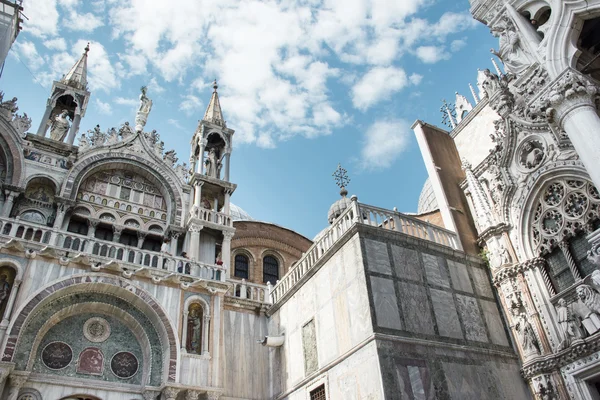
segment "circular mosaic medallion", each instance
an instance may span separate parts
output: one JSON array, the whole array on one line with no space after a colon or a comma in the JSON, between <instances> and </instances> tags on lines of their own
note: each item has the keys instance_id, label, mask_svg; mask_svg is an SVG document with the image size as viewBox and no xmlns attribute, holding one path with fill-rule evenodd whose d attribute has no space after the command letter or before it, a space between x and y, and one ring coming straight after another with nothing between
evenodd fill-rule
<instances>
[{"instance_id":1,"label":"circular mosaic medallion","mask_svg":"<svg viewBox=\"0 0 600 400\"><path fill-rule=\"evenodd\" d=\"M89 319L84 323L83 332L85 337L90 341L96 343L104 342L110 335L111 331L109 323L105 319L98 317L94 317Z\"/></svg>"},{"instance_id":2,"label":"circular mosaic medallion","mask_svg":"<svg viewBox=\"0 0 600 400\"><path fill-rule=\"evenodd\" d=\"M73 352L69 345L63 342L52 342L46 345L42 351L41 358L44 365L50 369L57 370L62 369L68 366L72 360L73 356Z\"/></svg>"},{"instance_id":3,"label":"circular mosaic medallion","mask_svg":"<svg viewBox=\"0 0 600 400\"><path fill-rule=\"evenodd\" d=\"M137 358L133 354L129 352L117 352L113 357L111 361L111 370L117 377L126 379L134 376L137 372L139 366Z\"/></svg>"}]
</instances>

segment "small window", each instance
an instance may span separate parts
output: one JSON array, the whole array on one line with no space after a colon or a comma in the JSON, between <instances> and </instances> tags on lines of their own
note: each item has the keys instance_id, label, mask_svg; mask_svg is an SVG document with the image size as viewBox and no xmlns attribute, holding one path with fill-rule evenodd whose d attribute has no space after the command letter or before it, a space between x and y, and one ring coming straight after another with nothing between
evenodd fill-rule
<instances>
[{"instance_id":1,"label":"small window","mask_svg":"<svg viewBox=\"0 0 600 400\"><path fill-rule=\"evenodd\" d=\"M88 233L88 226L86 221L84 221L76 219L71 219L67 228L67 231L70 232L83 235L87 235Z\"/></svg>"},{"instance_id":2,"label":"small window","mask_svg":"<svg viewBox=\"0 0 600 400\"><path fill-rule=\"evenodd\" d=\"M122 187L121 189L119 198L123 200L129 200L131 189L129 188Z\"/></svg>"},{"instance_id":3,"label":"small window","mask_svg":"<svg viewBox=\"0 0 600 400\"><path fill-rule=\"evenodd\" d=\"M129 246L137 247L138 243L138 238L136 234L136 233L129 231L123 231L119 239L119 243Z\"/></svg>"},{"instance_id":4,"label":"small window","mask_svg":"<svg viewBox=\"0 0 600 400\"><path fill-rule=\"evenodd\" d=\"M274 285L279 279L279 266L278 262L276 258L272 256L265 256L263 262L263 282L265 283L269 282Z\"/></svg>"},{"instance_id":5,"label":"small window","mask_svg":"<svg viewBox=\"0 0 600 400\"><path fill-rule=\"evenodd\" d=\"M326 396L325 385L323 384L310 391L310 400L326 400Z\"/></svg>"},{"instance_id":6,"label":"small window","mask_svg":"<svg viewBox=\"0 0 600 400\"><path fill-rule=\"evenodd\" d=\"M248 270L249 264L248 257L247 257L243 255L236 255L235 258L235 265L234 276L240 278L244 279L248 279L249 275Z\"/></svg>"},{"instance_id":7,"label":"small window","mask_svg":"<svg viewBox=\"0 0 600 400\"><path fill-rule=\"evenodd\" d=\"M102 240L108 241L112 241L113 239L113 231L111 227L99 226L98 226L95 232L95 238Z\"/></svg>"}]
</instances>

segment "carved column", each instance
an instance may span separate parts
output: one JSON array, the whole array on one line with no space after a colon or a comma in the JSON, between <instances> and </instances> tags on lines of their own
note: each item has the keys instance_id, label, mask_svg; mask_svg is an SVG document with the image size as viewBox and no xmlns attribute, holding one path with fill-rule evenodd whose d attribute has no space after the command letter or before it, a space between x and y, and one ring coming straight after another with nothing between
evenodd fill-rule
<instances>
[{"instance_id":1,"label":"carved column","mask_svg":"<svg viewBox=\"0 0 600 400\"><path fill-rule=\"evenodd\" d=\"M185 400L197 400L200 393L199 391L188 389L185 396Z\"/></svg>"},{"instance_id":2,"label":"carved column","mask_svg":"<svg viewBox=\"0 0 600 400\"><path fill-rule=\"evenodd\" d=\"M594 97L598 92L598 86L587 77L573 69L566 69L555 81L547 91L533 104L534 111L543 112L556 122L566 132L592 180L596 187L600 189L600 165L597 160L600 153L600 118L597 113L594 102Z\"/></svg>"},{"instance_id":3,"label":"carved column","mask_svg":"<svg viewBox=\"0 0 600 400\"><path fill-rule=\"evenodd\" d=\"M181 345L181 352L183 353L187 353L187 340L188 322L188 318L189 312L186 308L183 312L182 334Z\"/></svg>"},{"instance_id":4,"label":"carved column","mask_svg":"<svg viewBox=\"0 0 600 400\"><path fill-rule=\"evenodd\" d=\"M203 323L202 330L203 328L202 337L202 353L203 355L207 355L209 354L209 350L208 346L209 342L208 337L209 335L210 315L204 315L203 319Z\"/></svg>"},{"instance_id":5,"label":"carved column","mask_svg":"<svg viewBox=\"0 0 600 400\"><path fill-rule=\"evenodd\" d=\"M173 256L177 256L178 254L177 255L178 240L181 234L178 232L171 232L170 237L171 241L170 243L171 247L170 251Z\"/></svg>"},{"instance_id":6,"label":"carved column","mask_svg":"<svg viewBox=\"0 0 600 400\"><path fill-rule=\"evenodd\" d=\"M204 174L204 153L207 142L207 140L203 138L200 141L199 164L198 162L197 168L197 172L200 174ZM204 125L202 128L203 132L204 130Z\"/></svg>"},{"instance_id":7,"label":"carved column","mask_svg":"<svg viewBox=\"0 0 600 400\"><path fill-rule=\"evenodd\" d=\"M73 121L66 142L71 145L73 145L77 132L78 132L81 119L81 112L79 108L80 107L77 107Z\"/></svg>"},{"instance_id":8,"label":"carved column","mask_svg":"<svg viewBox=\"0 0 600 400\"><path fill-rule=\"evenodd\" d=\"M194 207L198 208L201 207L201 191L203 183L202 181L195 181L194 184Z\"/></svg>"},{"instance_id":9,"label":"carved column","mask_svg":"<svg viewBox=\"0 0 600 400\"><path fill-rule=\"evenodd\" d=\"M8 189L5 193L5 200L4 205L2 211L2 216L5 217L9 217L10 213L12 210L14 203L15 199L18 195L20 193L13 191L9 191Z\"/></svg>"},{"instance_id":10,"label":"carved column","mask_svg":"<svg viewBox=\"0 0 600 400\"><path fill-rule=\"evenodd\" d=\"M162 393L164 396L165 400L175 400L181 389L172 387L167 387L163 389Z\"/></svg>"},{"instance_id":11,"label":"carved column","mask_svg":"<svg viewBox=\"0 0 600 400\"><path fill-rule=\"evenodd\" d=\"M231 148L227 148L229 149L226 149L226 158L225 173L224 180L228 182L229 182L230 176L230 166Z\"/></svg>"},{"instance_id":12,"label":"carved column","mask_svg":"<svg viewBox=\"0 0 600 400\"><path fill-rule=\"evenodd\" d=\"M53 226L54 229L61 229L64 219L66 213L67 207L65 203L61 201L57 201L57 206L56 217Z\"/></svg>"},{"instance_id":13,"label":"carved column","mask_svg":"<svg viewBox=\"0 0 600 400\"><path fill-rule=\"evenodd\" d=\"M231 190L227 189L225 190L224 199L224 208L223 212L227 215L230 215L230 202Z\"/></svg>"},{"instance_id":14,"label":"carved column","mask_svg":"<svg viewBox=\"0 0 600 400\"><path fill-rule=\"evenodd\" d=\"M188 229L190 233L189 254L190 259L198 261L200 256L199 252L200 244L200 232L204 226L196 224L191 224Z\"/></svg>"},{"instance_id":15,"label":"carved column","mask_svg":"<svg viewBox=\"0 0 600 400\"><path fill-rule=\"evenodd\" d=\"M567 240L561 240L558 245L562 252L576 281L578 281L582 279L581 275L579 271L571 253L569 247Z\"/></svg>"},{"instance_id":16,"label":"carved column","mask_svg":"<svg viewBox=\"0 0 600 400\"><path fill-rule=\"evenodd\" d=\"M8 383L9 385L8 395L6 399L9 400L16 400L18 396L20 390L27 380L29 375L10 375Z\"/></svg>"},{"instance_id":17,"label":"carved column","mask_svg":"<svg viewBox=\"0 0 600 400\"><path fill-rule=\"evenodd\" d=\"M47 103L45 111L40 123L40 125L37 132L37 135L44 137L45 137L47 130L48 125L47 125L51 115L52 109L52 103L50 97L48 100L47 98Z\"/></svg>"},{"instance_id":18,"label":"carved column","mask_svg":"<svg viewBox=\"0 0 600 400\"><path fill-rule=\"evenodd\" d=\"M230 275L231 259L231 241L234 234L233 232L225 231L223 232L222 253L222 260L225 267L225 278L223 277L219 280L224 280L229 279Z\"/></svg>"}]
</instances>

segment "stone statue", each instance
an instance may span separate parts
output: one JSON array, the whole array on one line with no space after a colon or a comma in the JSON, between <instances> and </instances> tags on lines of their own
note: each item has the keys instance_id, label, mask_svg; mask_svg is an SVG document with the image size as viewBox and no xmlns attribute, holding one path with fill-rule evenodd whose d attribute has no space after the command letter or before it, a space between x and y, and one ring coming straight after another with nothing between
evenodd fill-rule
<instances>
[{"instance_id":1,"label":"stone statue","mask_svg":"<svg viewBox=\"0 0 600 400\"><path fill-rule=\"evenodd\" d=\"M106 134L104 134L101 130L99 125L96 125L91 133L91 136L90 141L92 146L100 146L104 144L106 139Z\"/></svg>"},{"instance_id":2,"label":"stone statue","mask_svg":"<svg viewBox=\"0 0 600 400\"><path fill-rule=\"evenodd\" d=\"M169 164L172 166L176 163L178 159L176 156L175 150L170 150L166 152L163 159Z\"/></svg>"},{"instance_id":3,"label":"stone statue","mask_svg":"<svg viewBox=\"0 0 600 400\"><path fill-rule=\"evenodd\" d=\"M32 124L32 119L28 117L29 116L25 113L24 112L23 116L15 115L13 121L12 119L11 123L20 136L26 133L30 128Z\"/></svg>"},{"instance_id":4,"label":"stone statue","mask_svg":"<svg viewBox=\"0 0 600 400\"><path fill-rule=\"evenodd\" d=\"M583 284L577 287L576 292L580 302L580 307L576 308L575 311L582 319L582 323L586 331L591 335L598 331L600 328L600 318L599 314L600 308L600 295L591 286Z\"/></svg>"},{"instance_id":5,"label":"stone statue","mask_svg":"<svg viewBox=\"0 0 600 400\"><path fill-rule=\"evenodd\" d=\"M118 133L114 127L112 128L110 128L107 135L107 139L106 144L109 145L116 144L118 141Z\"/></svg>"},{"instance_id":6,"label":"stone statue","mask_svg":"<svg viewBox=\"0 0 600 400\"><path fill-rule=\"evenodd\" d=\"M8 296L10 292L10 285L7 280L8 278L6 274L2 274L1 276L0 274L0 306L4 304L8 299Z\"/></svg>"},{"instance_id":7,"label":"stone statue","mask_svg":"<svg viewBox=\"0 0 600 400\"><path fill-rule=\"evenodd\" d=\"M188 319L188 351L197 354L201 354L202 350L201 341L201 328L202 322L197 310L195 308L190 311Z\"/></svg>"},{"instance_id":8,"label":"stone statue","mask_svg":"<svg viewBox=\"0 0 600 400\"><path fill-rule=\"evenodd\" d=\"M81 137L79 139L79 151L82 152L87 150L91 147L87 135L86 137L86 133L82 133Z\"/></svg>"},{"instance_id":9,"label":"stone statue","mask_svg":"<svg viewBox=\"0 0 600 400\"><path fill-rule=\"evenodd\" d=\"M491 31L492 35L499 38L499 50L497 51L491 48L491 53L495 55L502 60L507 71L513 74L518 74L522 72L533 63L533 61L528 53L524 50L519 36L513 24L509 19L505 18L495 27Z\"/></svg>"},{"instance_id":10,"label":"stone statue","mask_svg":"<svg viewBox=\"0 0 600 400\"><path fill-rule=\"evenodd\" d=\"M57 141L62 142L66 136L68 132L70 126L68 118L68 110L63 110L54 120L52 123L50 133L50 138Z\"/></svg>"},{"instance_id":11,"label":"stone statue","mask_svg":"<svg viewBox=\"0 0 600 400\"><path fill-rule=\"evenodd\" d=\"M140 104L137 112L135 121L136 125L136 131L141 132L147 121L147 119L152 107L152 101L146 96L147 90L147 86L141 86L141 93L139 98L140 100Z\"/></svg>"},{"instance_id":12,"label":"stone statue","mask_svg":"<svg viewBox=\"0 0 600 400\"><path fill-rule=\"evenodd\" d=\"M578 297L584 305L585 304L589 309L589 310L597 314L600 314L600 296L591 286L583 284L577 287L576 292Z\"/></svg>"},{"instance_id":13,"label":"stone statue","mask_svg":"<svg viewBox=\"0 0 600 400\"><path fill-rule=\"evenodd\" d=\"M515 327L519 335L519 337L522 347L525 356L532 354L539 354L539 348L536 336L533 328L526 317L524 313L520 315L520 320Z\"/></svg>"},{"instance_id":14,"label":"stone statue","mask_svg":"<svg viewBox=\"0 0 600 400\"><path fill-rule=\"evenodd\" d=\"M578 319L571 311L568 307L565 299L560 298L556 307L558 323L563 333L564 337L563 341L559 345L559 351L566 348L571 344L571 340L582 339L585 335L581 322Z\"/></svg>"},{"instance_id":15,"label":"stone statue","mask_svg":"<svg viewBox=\"0 0 600 400\"><path fill-rule=\"evenodd\" d=\"M134 133L134 132L130 125L129 126L129 122L125 122L120 128L119 130L119 134L122 138L124 140L126 139Z\"/></svg>"},{"instance_id":16,"label":"stone statue","mask_svg":"<svg viewBox=\"0 0 600 400\"><path fill-rule=\"evenodd\" d=\"M541 164L542 160L543 160L544 154L542 150L534 146L531 142L526 142L523 149L524 162L526 167L531 169L536 167Z\"/></svg>"},{"instance_id":17,"label":"stone statue","mask_svg":"<svg viewBox=\"0 0 600 400\"><path fill-rule=\"evenodd\" d=\"M15 96L11 100L3 101L3 92L0 92L0 107L8 119L12 119L14 115L18 110L17 101L18 100Z\"/></svg>"},{"instance_id":18,"label":"stone statue","mask_svg":"<svg viewBox=\"0 0 600 400\"><path fill-rule=\"evenodd\" d=\"M500 88L500 80L498 76L490 71L488 68L482 71L485 77L482 83L482 87L488 98L491 98Z\"/></svg>"},{"instance_id":19,"label":"stone statue","mask_svg":"<svg viewBox=\"0 0 600 400\"><path fill-rule=\"evenodd\" d=\"M206 175L213 178L219 179L221 164L224 154L220 159L217 155L215 148L210 148L208 156L205 162L206 168Z\"/></svg>"},{"instance_id":20,"label":"stone statue","mask_svg":"<svg viewBox=\"0 0 600 400\"><path fill-rule=\"evenodd\" d=\"M503 265L511 263L512 261L511 257L506 247L502 244L501 243L498 249L498 254L501 265Z\"/></svg>"}]
</instances>

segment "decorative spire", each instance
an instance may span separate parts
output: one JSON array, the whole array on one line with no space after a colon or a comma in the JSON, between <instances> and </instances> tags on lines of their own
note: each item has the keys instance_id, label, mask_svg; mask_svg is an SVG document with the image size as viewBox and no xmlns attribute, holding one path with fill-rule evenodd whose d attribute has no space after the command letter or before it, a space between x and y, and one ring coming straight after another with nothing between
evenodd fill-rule
<instances>
[{"instance_id":1,"label":"decorative spire","mask_svg":"<svg viewBox=\"0 0 600 400\"><path fill-rule=\"evenodd\" d=\"M476 92L471 83L469 83L469 87L472 95L475 101L475 104L478 104L480 100Z\"/></svg>"},{"instance_id":2,"label":"decorative spire","mask_svg":"<svg viewBox=\"0 0 600 400\"><path fill-rule=\"evenodd\" d=\"M203 119L206 121L211 122L222 127L226 127L226 124L222 114L220 103L217 90L218 86L216 79L213 82L213 92L209 103Z\"/></svg>"},{"instance_id":3,"label":"decorative spire","mask_svg":"<svg viewBox=\"0 0 600 400\"><path fill-rule=\"evenodd\" d=\"M477 220L478 225L480 229L480 233L482 232L494 224L494 216L490 204L481 184L474 174L470 163L463 157L461 161L462 165L462 168L465 172L467 182Z\"/></svg>"},{"instance_id":4,"label":"decorative spire","mask_svg":"<svg viewBox=\"0 0 600 400\"><path fill-rule=\"evenodd\" d=\"M447 103L444 98L442 101L443 104L439 111L442 113L442 123L447 126L453 129L457 126L456 115L456 110L455 105Z\"/></svg>"},{"instance_id":5,"label":"decorative spire","mask_svg":"<svg viewBox=\"0 0 600 400\"><path fill-rule=\"evenodd\" d=\"M348 193L346 189L346 186L350 183L350 179L347 174L347 170L342 167L339 163L337 168L332 175L333 176L337 186L340 187L340 195L345 198Z\"/></svg>"},{"instance_id":6,"label":"decorative spire","mask_svg":"<svg viewBox=\"0 0 600 400\"><path fill-rule=\"evenodd\" d=\"M69 86L79 89L83 90L87 90L87 63L88 53L90 49L89 42L84 50L84 52L81 57L70 70L67 74L63 76L61 82Z\"/></svg>"}]
</instances>

